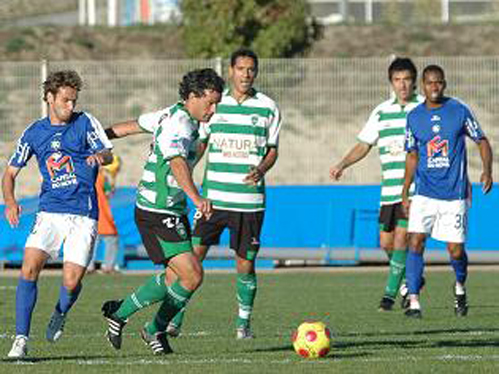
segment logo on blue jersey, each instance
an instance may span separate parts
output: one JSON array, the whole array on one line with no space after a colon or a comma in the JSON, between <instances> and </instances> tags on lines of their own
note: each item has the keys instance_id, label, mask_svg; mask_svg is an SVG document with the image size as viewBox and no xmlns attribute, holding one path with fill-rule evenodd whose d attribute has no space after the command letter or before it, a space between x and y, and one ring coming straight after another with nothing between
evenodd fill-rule
<instances>
[{"instance_id":1,"label":"logo on blue jersey","mask_svg":"<svg viewBox=\"0 0 499 374\"><path fill-rule=\"evenodd\" d=\"M46 167L51 179L53 189L64 187L77 184L76 176L74 173L74 165L71 156L68 155L64 156L59 152L54 152L46 161Z\"/></svg>"},{"instance_id":2,"label":"logo on blue jersey","mask_svg":"<svg viewBox=\"0 0 499 374\"><path fill-rule=\"evenodd\" d=\"M449 157L449 147L448 140L442 140L440 136L436 135L432 140L427 143L427 154L428 168L446 168L450 166Z\"/></svg>"}]
</instances>

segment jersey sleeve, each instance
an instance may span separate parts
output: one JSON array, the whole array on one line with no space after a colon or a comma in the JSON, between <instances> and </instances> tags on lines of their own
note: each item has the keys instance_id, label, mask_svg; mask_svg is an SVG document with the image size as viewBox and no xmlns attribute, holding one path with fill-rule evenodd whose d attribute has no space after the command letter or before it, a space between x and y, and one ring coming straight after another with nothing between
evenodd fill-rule
<instances>
[{"instance_id":1,"label":"jersey sleeve","mask_svg":"<svg viewBox=\"0 0 499 374\"><path fill-rule=\"evenodd\" d=\"M412 125L414 121L413 116L412 117L410 112L407 117L406 129L404 147L406 152L418 151L417 141L413 131L412 129Z\"/></svg>"},{"instance_id":2,"label":"jersey sleeve","mask_svg":"<svg viewBox=\"0 0 499 374\"><path fill-rule=\"evenodd\" d=\"M33 149L32 145L30 141L30 136L28 131L25 131L19 139L17 143L16 148L8 163L10 167L11 165L17 168L21 168L25 166L29 160L33 155Z\"/></svg>"},{"instance_id":3,"label":"jersey sleeve","mask_svg":"<svg viewBox=\"0 0 499 374\"><path fill-rule=\"evenodd\" d=\"M279 140L279 135L281 127L282 120L279 108L276 105L270 117L269 125L267 133L268 135L267 144L271 147L277 147Z\"/></svg>"},{"instance_id":4,"label":"jersey sleeve","mask_svg":"<svg viewBox=\"0 0 499 374\"><path fill-rule=\"evenodd\" d=\"M112 149L113 147L112 143L109 140L100 122L95 117L90 114L85 112L84 114L86 115L89 121L89 125L87 129L87 141L90 148L93 152L97 152L106 149Z\"/></svg>"},{"instance_id":5,"label":"jersey sleeve","mask_svg":"<svg viewBox=\"0 0 499 374\"><path fill-rule=\"evenodd\" d=\"M366 123L362 129L357 136L357 139L361 142L369 144L369 145L373 145L377 143L379 136L379 112L377 107L376 109L372 111Z\"/></svg>"},{"instance_id":6,"label":"jersey sleeve","mask_svg":"<svg viewBox=\"0 0 499 374\"><path fill-rule=\"evenodd\" d=\"M156 142L165 159L170 159L179 156L187 159L192 144L195 140L192 131L191 122L187 115L175 115L168 123L167 127L160 125L162 128L157 130L158 132Z\"/></svg>"},{"instance_id":7,"label":"jersey sleeve","mask_svg":"<svg viewBox=\"0 0 499 374\"><path fill-rule=\"evenodd\" d=\"M137 122L141 128L145 131L150 133L154 133L158 127L163 118L169 114L164 110L158 110L160 111L151 112L140 115Z\"/></svg>"},{"instance_id":8,"label":"jersey sleeve","mask_svg":"<svg viewBox=\"0 0 499 374\"><path fill-rule=\"evenodd\" d=\"M464 124L466 133L474 142L478 142L485 137L484 133L474 114L468 106L463 105L464 111Z\"/></svg>"}]
</instances>

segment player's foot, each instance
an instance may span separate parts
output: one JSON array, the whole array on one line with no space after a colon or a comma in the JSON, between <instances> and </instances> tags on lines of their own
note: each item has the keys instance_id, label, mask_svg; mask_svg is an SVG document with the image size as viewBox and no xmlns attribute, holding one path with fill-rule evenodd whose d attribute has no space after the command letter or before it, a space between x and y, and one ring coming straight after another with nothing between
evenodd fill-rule
<instances>
[{"instance_id":1,"label":"player's foot","mask_svg":"<svg viewBox=\"0 0 499 374\"><path fill-rule=\"evenodd\" d=\"M122 340L122 333L127 321L119 318L114 315L114 314L119 308L123 301L124 300L111 300L107 301L102 305L101 310L108 324L108 327L106 332L106 336L108 340L114 348L118 350L121 348Z\"/></svg>"},{"instance_id":2,"label":"player's foot","mask_svg":"<svg viewBox=\"0 0 499 374\"><path fill-rule=\"evenodd\" d=\"M413 309L409 308L403 313L408 317L418 319L422 318L422 314L421 309Z\"/></svg>"},{"instance_id":3,"label":"player's foot","mask_svg":"<svg viewBox=\"0 0 499 374\"><path fill-rule=\"evenodd\" d=\"M400 295L401 297L401 301L400 305L402 309L408 309L410 305L410 301L408 295L409 295L408 290L407 284L404 282L401 286L399 290Z\"/></svg>"},{"instance_id":4,"label":"player's foot","mask_svg":"<svg viewBox=\"0 0 499 374\"><path fill-rule=\"evenodd\" d=\"M380 303L379 308L378 310L382 312L385 311L390 311L393 309L394 301L392 298L385 296L381 299Z\"/></svg>"},{"instance_id":5,"label":"player's foot","mask_svg":"<svg viewBox=\"0 0 499 374\"><path fill-rule=\"evenodd\" d=\"M236 338L239 339L251 339L255 338L254 334L253 333L250 328L251 327L238 327L236 330Z\"/></svg>"},{"instance_id":6,"label":"player's foot","mask_svg":"<svg viewBox=\"0 0 499 374\"><path fill-rule=\"evenodd\" d=\"M458 295L454 286L455 306L455 312L456 316L461 317L462 317L466 316L468 312L468 308L466 292L463 286L463 288L464 293Z\"/></svg>"},{"instance_id":7,"label":"player's foot","mask_svg":"<svg viewBox=\"0 0 499 374\"><path fill-rule=\"evenodd\" d=\"M51 317L47 327L46 334L46 338L48 342L54 343L60 338L63 332L66 317L64 313L60 313L55 309Z\"/></svg>"},{"instance_id":8,"label":"player's foot","mask_svg":"<svg viewBox=\"0 0 499 374\"><path fill-rule=\"evenodd\" d=\"M170 322L167 327L166 332L168 336L175 338L179 336L181 332L181 331L180 327Z\"/></svg>"},{"instance_id":9,"label":"player's foot","mask_svg":"<svg viewBox=\"0 0 499 374\"><path fill-rule=\"evenodd\" d=\"M17 335L14 341L11 349L8 354L9 359L10 358L16 358L21 359L27 356L28 349L27 348L27 343L28 339L26 336L22 335Z\"/></svg>"},{"instance_id":10,"label":"player's foot","mask_svg":"<svg viewBox=\"0 0 499 374\"><path fill-rule=\"evenodd\" d=\"M149 346L152 350L154 355L170 354L174 352L173 351L168 341L166 332L159 332L152 335L147 332L144 327L140 332L141 337L145 344Z\"/></svg>"}]
</instances>

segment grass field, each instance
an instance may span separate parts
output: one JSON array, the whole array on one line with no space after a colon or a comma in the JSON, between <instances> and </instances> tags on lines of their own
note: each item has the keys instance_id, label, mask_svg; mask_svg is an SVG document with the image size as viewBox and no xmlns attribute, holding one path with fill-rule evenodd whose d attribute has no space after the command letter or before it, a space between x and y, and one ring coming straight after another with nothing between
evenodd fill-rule
<instances>
[{"instance_id":1,"label":"grass field","mask_svg":"<svg viewBox=\"0 0 499 374\"><path fill-rule=\"evenodd\" d=\"M176 354L160 357L154 356L138 337L138 329L152 315L154 307L144 310L133 317L126 328L122 350L117 352L110 347L104 337L105 324L99 311L102 300L123 296L142 282L145 276L120 275L112 276L94 275L86 277L83 294L69 316L64 335L55 345L44 341L45 327L58 294L60 276L42 276L39 285L38 304L34 314L30 347L30 361L12 362L2 357L0 364L0 373L34 372L39 373L98 373L108 372L131 373L333 373L499 373L499 297L497 293L499 278L495 269L470 269L468 288L470 311L467 318L454 317L451 290L453 275L449 268L440 269L428 268L427 285L422 297L423 320L411 320L404 316L399 308L389 313L376 312L385 277L385 268L356 268L309 271L288 271L260 274L253 326L257 338L252 341L236 341L234 324L236 304L234 294L235 274L207 273L203 287L191 302L182 336L171 341ZM302 359L293 352L290 337L293 328L305 319L321 319L329 325L334 335L332 352L325 359L312 361ZM1 325L0 354L5 358L12 342L16 277L0 277L0 295Z\"/></svg>"}]
</instances>

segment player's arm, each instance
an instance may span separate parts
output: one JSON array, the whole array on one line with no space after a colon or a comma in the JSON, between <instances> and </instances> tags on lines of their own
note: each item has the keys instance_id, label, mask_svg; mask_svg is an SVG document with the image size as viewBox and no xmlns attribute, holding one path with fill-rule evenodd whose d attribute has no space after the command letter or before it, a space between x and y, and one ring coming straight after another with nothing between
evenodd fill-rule
<instances>
[{"instance_id":1,"label":"player's arm","mask_svg":"<svg viewBox=\"0 0 499 374\"><path fill-rule=\"evenodd\" d=\"M248 184L255 185L260 181L269 170L273 167L277 160L278 156L278 151L277 147L270 147L267 152L265 156L262 160L259 165L251 168L249 172L244 179L244 182Z\"/></svg>"},{"instance_id":2,"label":"player's arm","mask_svg":"<svg viewBox=\"0 0 499 374\"><path fill-rule=\"evenodd\" d=\"M196 151L196 158L193 164L195 167L198 163L202 158L207 148L208 144L208 142L200 141L197 146Z\"/></svg>"},{"instance_id":3,"label":"player's arm","mask_svg":"<svg viewBox=\"0 0 499 374\"><path fill-rule=\"evenodd\" d=\"M492 154L492 150L488 139L484 137L479 141L478 146L482 163L483 170L480 179L481 184L482 182L482 190L485 195L491 190L493 184L492 171L492 161L493 159Z\"/></svg>"},{"instance_id":4,"label":"player's arm","mask_svg":"<svg viewBox=\"0 0 499 374\"><path fill-rule=\"evenodd\" d=\"M19 223L19 217L21 212L21 208L18 204L15 197L15 182L18 175L21 169L10 165L5 168L2 180L2 189L4 201L6 206L4 213L7 220L12 227L17 227Z\"/></svg>"},{"instance_id":5,"label":"player's arm","mask_svg":"<svg viewBox=\"0 0 499 374\"><path fill-rule=\"evenodd\" d=\"M111 150L109 149L105 149L89 156L86 160L88 165L93 166L97 165L102 166L110 164L113 162L113 155Z\"/></svg>"},{"instance_id":6,"label":"player's arm","mask_svg":"<svg viewBox=\"0 0 499 374\"><path fill-rule=\"evenodd\" d=\"M330 168L330 178L335 180L339 180L343 174L345 169L363 159L371 151L372 145L363 142L359 142L353 146L340 162Z\"/></svg>"},{"instance_id":7,"label":"player's arm","mask_svg":"<svg viewBox=\"0 0 499 374\"><path fill-rule=\"evenodd\" d=\"M201 197L196 187L192 178L191 170L187 162L184 157L180 156L174 156L170 161L170 166L173 174L177 182L182 189L193 202L197 209L199 211L208 218L210 217L212 210L211 202L207 199Z\"/></svg>"},{"instance_id":8,"label":"player's arm","mask_svg":"<svg viewBox=\"0 0 499 374\"><path fill-rule=\"evenodd\" d=\"M407 152L406 156L405 171L403 188L402 193L402 202L403 206L408 214L410 204L409 197L409 193L410 187L414 179L414 175L416 170L419 159L419 155L417 151L414 150Z\"/></svg>"},{"instance_id":9,"label":"player's arm","mask_svg":"<svg viewBox=\"0 0 499 374\"><path fill-rule=\"evenodd\" d=\"M139 125L138 120L129 120L131 121L121 122L113 125L105 130L106 135L110 140L144 132L146 131Z\"/></svg>"}]
</instances>

